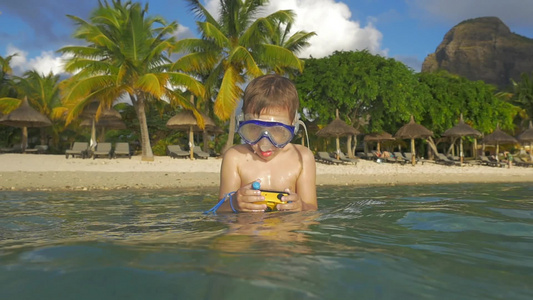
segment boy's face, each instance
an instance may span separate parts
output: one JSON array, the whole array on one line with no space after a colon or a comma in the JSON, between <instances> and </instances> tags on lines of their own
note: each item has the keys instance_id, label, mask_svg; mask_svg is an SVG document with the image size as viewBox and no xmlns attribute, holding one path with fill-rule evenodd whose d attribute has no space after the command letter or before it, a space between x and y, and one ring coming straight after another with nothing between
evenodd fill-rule
<instances>
[{"instance_id":1,"label":"boy's face","mask_svg":"<svg viewBox=\"0 0 533 300\"><path fill-rule=\"evenodd\" d=\"M255 116L251 114L245 114L245 121L252 120L257 120L261 121L282 123L286 125L293 126L293 116L289 116L288 110L283 108L270 108L272 109L264 110L259 116ZM277 154L283 150L283 148L279 148L274 145L267 137L263 137L256 143L250 146L253 151L261 160L268 161L272 160Z\"/></svg>"}]
</instances>

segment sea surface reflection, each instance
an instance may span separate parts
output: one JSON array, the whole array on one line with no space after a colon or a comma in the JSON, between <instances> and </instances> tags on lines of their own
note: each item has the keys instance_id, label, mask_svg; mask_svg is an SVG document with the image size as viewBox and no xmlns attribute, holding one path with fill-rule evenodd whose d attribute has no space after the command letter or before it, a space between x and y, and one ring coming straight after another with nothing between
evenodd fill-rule
<instances>
[{"instance_id":1,"label":"sea surface reflection","mask_svg":"<svg viewBox=\"0 0 533 300\"><path fill-rule=\"evenodd\" d=\"M531 299L533 294L533 187L528 184L466 184L452 185L382 187L318 187L319 210L315 212L206 215L202 214L216 202L217 190L187 191L156 190L144 191L38 192L0 192L0 299L257 299L350 299L357 298L398 299L408 298L425 299Z\"/></svg>"}]
</instances>

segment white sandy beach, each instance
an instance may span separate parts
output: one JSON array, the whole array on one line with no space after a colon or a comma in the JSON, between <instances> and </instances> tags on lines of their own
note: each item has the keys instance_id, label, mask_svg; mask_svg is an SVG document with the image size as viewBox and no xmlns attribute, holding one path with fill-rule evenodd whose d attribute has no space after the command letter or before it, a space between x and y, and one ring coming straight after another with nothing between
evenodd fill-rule
<instances>
[{"instance_id":1,"label":"white sandy beach","mask_svg":"<svg viewBox=\"0 0 533 300\"><path fill-rule=\"evenodd\" d=\"M105 158L91 159L67 158L63 155L9 154L0 154L0 190L79 190L110 189L143 189L217 187L219 183L219 174L221 159L211 158L205 160L173 159L169 157L155 157L154 162L143 162L140 157L109 159ZM533 182L533 168L516 167L508 168L499 168L484 166L474 166L454 167L438 165L430 162L415 165L381 164L370 161L360 160L357 165L327 165L317 162L317 185L381 185L462 183L466 182L479 183L504 182Z\"/></svg>"}]
</instances>

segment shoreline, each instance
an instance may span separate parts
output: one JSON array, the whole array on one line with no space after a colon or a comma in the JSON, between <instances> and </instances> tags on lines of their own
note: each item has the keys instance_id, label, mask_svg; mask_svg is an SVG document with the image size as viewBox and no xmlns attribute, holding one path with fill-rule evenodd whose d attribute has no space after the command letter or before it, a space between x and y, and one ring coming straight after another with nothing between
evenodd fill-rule
<instances>
[{"instance_id":1,"label":"shoreline","mask_svg":"<svg viewBox=\"0 0 533 300\"><path fill-rule=\"evenodd\" d=\"M0 154L0 191L45 191L94 190L153 189L178 189L217 188L219 184L219 174L221 159L211 158L204 160L172 159L168 157L155 157L154 162L142 162L139 157L111 159L88 159L72 158L66 159L64 155L8 154ZM457 167L438 165L431 163L419 164L415 166L383 163L382 165L372 161L360 160L357 165L327 165L317 162L317 186L376 186L454 184L465 183L516 183L533 182L533 169L514 166L510 168L497 168L485 166L473 166Z\"/></svg>"}]
</instances>

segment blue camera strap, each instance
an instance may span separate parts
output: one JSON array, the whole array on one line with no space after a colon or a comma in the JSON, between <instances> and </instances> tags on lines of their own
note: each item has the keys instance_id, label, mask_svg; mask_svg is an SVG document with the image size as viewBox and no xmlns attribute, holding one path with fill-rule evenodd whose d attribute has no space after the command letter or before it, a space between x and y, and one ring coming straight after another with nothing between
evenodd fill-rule
<instances>
[{"instance_id":1,"label":"blue camera strap","mask_svg":"<svg viewBox=\"0 0 533 300\"><path fill-rule=\"evenodd\" d=\"M224 195L224 196L215 206L208 210L204 212L204 214L208 214L212 213L216 216L216 212L223 203L228 199L229 199L231 208L232 208L233 212L238 212L234 209L233 205L232 200L233 195L237 192L233 191L235 192L230 192Z\"/></svg>"}]
</instances>

